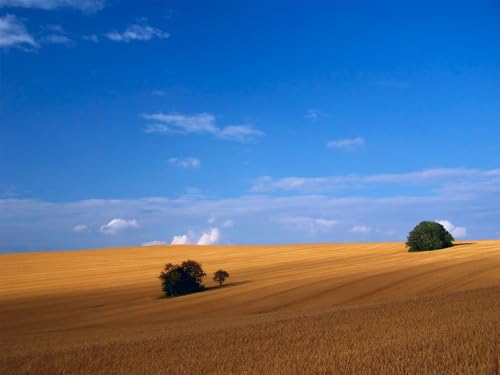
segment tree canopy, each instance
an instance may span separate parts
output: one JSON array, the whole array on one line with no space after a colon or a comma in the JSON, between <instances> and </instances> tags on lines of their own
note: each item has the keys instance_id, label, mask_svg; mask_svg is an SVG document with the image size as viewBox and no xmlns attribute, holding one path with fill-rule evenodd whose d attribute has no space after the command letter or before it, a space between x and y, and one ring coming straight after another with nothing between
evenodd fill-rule
<instances>
[{"instance_id":1,"label":"tree canopy","mask_svg":"<svg viewBox=\"0 0 500 375\"><path fill-rule=\"evenodd\" d=\"M420 251L440 249L447 248L453 246L454 237L446 230L442 224L436 222L424 221L420 223L409 233L406 244L410 251Z\"/></svg>"},{"instance_id":2,"label":"tree canopy","mask_svg":"<svg viewBox=\"0 0 500 375\"><path fill-rule=\"evenodd\" d=\"M219 285L221 288L226 279L227 278L229 277L229 273L227 271L220 269L214 273L214 275L213 280L219 283Z\"/></svg>"},{"instance_id":3,"label":"tree canopy","mask_svg":"<svg viewBox=\"0 0 500 375\"><path fill-rule=\"evenodd\" d=\"M203 277L206 275L202 268L201 264L192 260L186 260L179 265L170 263L166 264L164 270L159 277L162 284L162 289L166 296L170 297L180 295L192 293L200 291L204 289L202 282Z\"/></svg>"}]
</instances>

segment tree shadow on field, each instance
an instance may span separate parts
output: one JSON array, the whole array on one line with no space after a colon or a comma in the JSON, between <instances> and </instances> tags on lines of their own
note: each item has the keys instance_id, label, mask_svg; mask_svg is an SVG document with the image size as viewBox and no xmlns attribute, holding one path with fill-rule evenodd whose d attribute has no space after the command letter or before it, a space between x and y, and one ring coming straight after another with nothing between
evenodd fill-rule
<instances>
[{"instance_id":1,"label":"tree shadow on field","mask_svg":"<svg viewBox=\"0 0 500 375\"><path fill-rule=\"evenodd\" d=\"M233 282L225 284L221 287L217 285L212 286L208 287L204 287L206 288L200 292L205 292L213 290L224 289L229 287L233 287L247 284L251 282L252 281L246 280L245 281Z\"/></svg>"},{"instance_id":2,"label":"tree shadow on field","mask_svg":"<svg viewBox=\"0 0 500 375\"><path fill-rule=\"evenodd\" d=\"M472 245L477 244L474 242L463 242L461 243L454 243L452 247L452 248L455 247L459 246Z\"/></svg>"},{"instance_id":3,"label":"tree shadow on field","mask_svg":"<svg viewBox=\"0 0 500 375\"><path fill-rule=\"evenodd\" d=\"M243 281L226 283L221 287L217 285L206 287L199 291L191 293L173 296L170 296L162 295L156 298L159 299L170 299L175 298L175 299L184 297L190 295L208 292L218 290L222 290L228 288L230 288L247 284L251 282L250 280L245 280Z\"/></svg>"},{"instance_id":4,"label":"tree shadow on field","mask_svg":"<svg viewBox=\"0 0 500 375\"><path fill-rule=\"evenodd\" d=\"M446 250L450 250L456 247L463 246L467 246L476 244L476 242L462 242L460 243L455 243L448 247L436 249L420 250L409 250L410 253L420 253L433 252L437 252Z\"/></svg>"}]
</instances>

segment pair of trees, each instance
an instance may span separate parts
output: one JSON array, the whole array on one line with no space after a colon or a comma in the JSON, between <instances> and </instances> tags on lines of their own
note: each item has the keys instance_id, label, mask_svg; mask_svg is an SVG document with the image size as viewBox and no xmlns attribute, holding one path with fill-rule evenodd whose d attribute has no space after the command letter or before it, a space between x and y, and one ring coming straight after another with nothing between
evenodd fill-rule
<instances>
[{"instance_id":1,"label":"pair of trees","mask_svg":"<svg viewBox=\"0 0 500 375\"><path fill-rule=\"evenodd\" d=\"M170 263L166 264L164 269L159 276L162 284L162 289L166 296L170 297L198 292L204 290L205 288L202 281L206 274L203 270L201 264L193 260L186 260L179 265ZM219 283L220 288L229 276L229 273L221 269L214 273L213 280Z\"/></svg>"}]
</instances>

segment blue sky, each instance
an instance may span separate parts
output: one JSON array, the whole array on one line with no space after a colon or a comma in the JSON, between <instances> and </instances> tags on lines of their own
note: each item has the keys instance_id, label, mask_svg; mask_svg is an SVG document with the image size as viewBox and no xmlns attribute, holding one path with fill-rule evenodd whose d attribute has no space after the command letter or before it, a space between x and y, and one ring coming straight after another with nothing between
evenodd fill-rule
<instances>
[{"instance_id":1,"label":"blue sky","mask_svg":"<svg viewBox=\"0 0 500 375\"><path fill-rule=\"evenodd\" d=\"M404 240L408 231L421 220L442 220L458 239L500 238L500 5L495 1L410 1L353 2L341 1L295 2L270 1L239 2L60 0L0 0L0 252L166 243L272 243Z\"/></svg>"}]
</instances>

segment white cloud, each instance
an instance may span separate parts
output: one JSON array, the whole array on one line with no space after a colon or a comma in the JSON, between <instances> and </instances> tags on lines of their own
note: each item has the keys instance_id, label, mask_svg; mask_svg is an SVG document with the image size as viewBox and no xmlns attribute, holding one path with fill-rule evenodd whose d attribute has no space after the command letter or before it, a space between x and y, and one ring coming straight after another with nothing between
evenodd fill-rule
<instances>
[{"instance_id":1,"label":"white cloud","mask_svg":"<svg viewBox=\"0 0 500 375\"><path fill-rule=\"evenodd\" d=\"M35 48L39 46L33 37L26 29L25 25L18 19L13 15L8 14L0 18L0 48L19 47L28 47Z\"/></svg>"},{"instance_id":2,"label":"white cloud","mask_svg":"<svg viewBox=\"0 0 500 375\"><path fill-rule=\"evenodd\" d=\"M127 220L119 218L114 218L107 223L101 226L100 228L100 232L113 235L128 229L133 228L137 228L138 224L136 220L135 219L129 220Z\"/></svg>"},{"instance_id":3,"label":"white cloud","mask_svg":"<svg viewBox=\"0 0 500 375\"><path fill-rule=\"evenodd\" d=\"M101 10L105 5L105 0L0 0L0 7L38 8L39 9L51 10L64 7L77 9L83 11L91 12Z\"/></svg>"},{"instance_id":4,"label":"white cloud","mask_svg":"<svg viewBox=\"0 0 500 375\"><path fill-rule=\"evenodd\" d=\"M358 149L364 146L366 142L364 138L360 137L355 137L357 138L351 138L332 140L327 143L327 147L332 148L334 148L346 151L353 151Z\"/></svg>"},{"instance_id":5,"label":"white cloud","mask_svg":"<svg viewBox=\"0 0 500 375\"><path fill-rule=\"evenodd\" d=\"M218 241L220 236L220 232L218 228L211 228L209 231L202 234L197 243L197 245L210 245L214 244Z\"/></svg>"},{"instance_id":6,"label":"white cloud","mask_svg":"<svg viewBox=\"0 0 500 375\"><path fill-rule=\"evenodd\" d=\"M106 37L111 40L117 42L143 41L148 41L155 38L160 39L166 39L170 37L170 34L164 31L154 27L147 25L134 24L127 27L123 32L113 31L105 34Z\"/></svg>"},{"instance_id":7,"label":"white cloud","mask_svg":"<svg viewBox=\"0 0 500 375\"><path fill-rule=\"evenodd\" d=\"M351 232L358 233L367 233L371 232L371 228L363 225L356 225L351 228Z\"/></svg>"},{"instance_id":8,"label":"white cloud","mask_svg":"<svg viewBox=\"0 0 500 375\"><path fill-rule=\"evenodd\" d=\"M190 133L216 133L218 129L215 124L215 116L209 113L201 113L193 115L175 114L177 113L166 114L159 112L160 113L147 114L141 115L144 119L155 122L155 124L162 124L161 127L157 127L156 130L150 132L179 133L185 134Z\"/></svg>"},{"instance_id":9,"label":"white cloud","mask_svg":"<svg viewBox=\"0 0 500 375\"><path fill-rule=\"evenodd\" d=\"M435 188L445 189L450 193L464 193L479 188L494 192L500 192L500 170L487 170L483 171L475 169L453 168L443 168L441 169L430 169L414 172L365 175L344 175L320 177L287 177L275 179L269 176L264 176L257 179L251 188L251 192L273 192L277 191L319 193L348 190L361 190L384 185L408 185L431 186Z\"/></svg>"},{"instance_id":10,"label":"white cloud","mask_svg":"<svg viewBox=\"0 0 500 375\"><path fill-rule=\"evenodd\" d=\"M252 141L266 134L250 125L230 125L221 127L216 124L216 119L214 115L209 113L202 113L190 115L175 113L170 113L166 114L161 112L150 114L143 114L142 117L147 120L153 122L146 126L145 131L147 133L176 134L208 134L221 139L243 142Z\"/></svg>"},{"instance_id":11,"label":"white cloud","mask_svg":"<svg viewBox=\"0 0 500 375\"><path fill-rule=\"evenodd\" d=\"M212 216L206 221L210 224L214 224L216 221L217 220L216 217Z\"/></svg>"},{"instance_id":12,"label":"white cloud","mask_svg":"<svg viewBox=\"0 0 500 375\"><path fill-rule=\"evenodd\" d=\"M313 234L319 231L325 231L330 230L339 223L335 220L328 219L300 216L294 217L281 217L274 220L278 222L287 226L290 226L300 230L305 230Z\"/></svg>"},{"instance_id":13,"label":"white cloud","mask_svg":"<svg viewBox=\"0 0 500 375\"><path fill-rule=\"evenodd\" d=\"M77 224L79 225L75 225L72 230L75 232L83 232L88 230L88 226L84 224Z\"/></svg>"},{"instance_id":14,"label":"white cloud","mask_svg":"<svg viewBox=\"0 0 500 375\"><path fill-rule=\"evenodd\" d=\"M254 128L250 125L231 125L220 128L216 134L219 138L223 139L236 141L243 142L249 141L263 136L264 134L263 132Z\"/></svg>"},{"instance_id":15,"label":"white cloud","mask_svg":"<svg viewBox=\"0 0 500 375\"><path fill-rule=\"evenodd\" d=\"M197 158L191 157L183 158L179 158L173 157L168 159L168 162L173 165L177 167L184 168L199 168L201 165L201 161Z\"/></svg>"},{"instance_id":16,"label":"white cloud","mask_svg":"<svg viewBox=\"0 0 500 375\"><path fill-rule=\"evenodd\" d=\"M202 232L198 240L193 242L194 233L190 232L190 234L178 235L174 236L171 242L172 245L182 245L195 243L197 245L211 245L217 243L220 237L220 230L217 228L212 228L206 232Z\"/></svg>"},{"instance_id":17,"label":"white cloud","mask_svg":"<svg viewBox=\"0 0 500 375\"><path fill-rule=\"evenodd\" d=\"M171 243L173 245L182 245L189 244L190 242L188 235L177 235L173 236Z\"/></svg>"},{"instance_id":18,"label":"white cloud","mask_svg":"<svg viewBox=\"0 0 500 375\"><path fill-rule=\"evenodd\" d=\"M142 243L141 246L147 247L149 246L166 245L167 243L163 241L153 240L154 241L150 241Z\"/></svg>"},{"instance_id":19,"label":"white cloud","mask_svg":"<svg viewBox=\"0 0 500 375\"><path fill-rule=\"evenodd\" d=\"M463 238L467 236L467 229L464 227L457 227L449 221L447 220L436 220L439 224L443 225L446 230L455 238L458 239Z\"/></svg>"}]
</instances>

